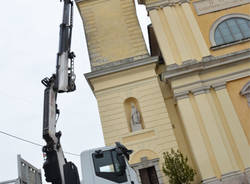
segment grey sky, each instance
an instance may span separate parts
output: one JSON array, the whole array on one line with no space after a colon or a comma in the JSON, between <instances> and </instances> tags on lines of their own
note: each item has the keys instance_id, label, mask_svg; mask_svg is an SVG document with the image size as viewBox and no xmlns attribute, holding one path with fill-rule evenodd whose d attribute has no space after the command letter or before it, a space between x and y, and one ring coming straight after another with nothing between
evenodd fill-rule
<instances>
[{"instance_id":1,"label":"grey sky","mask_svg":"<svg viewBox=\"0 0 250 184\"><path fill-rule=\"evenodd\" d=\"M11 0L11 1L1 1L0 12L1 21L0 30L0 76L1 80L0 91L0 130L38 143L44 145L45 143L42 138L42 127L43 95L44 87L40 81L45 77L50 77L55 70L56 58L58 47L59 24L61 23L62 11L62 3L58 0ZM104 143L96 100L83 75L85 73L89 72L90 68L82 22L75 6L72 50L76 53L75 66L75 72L77 76L77 89L74 93L60 94L58 98L58 103L61 113L57 128L57 130L61 130L63 134L61 141L64 151L80 154L83 150L101 146L105 144ZM18 154L38 168L42 168L43 161L41 147L34 146L0 134L0 181L17 178L17 169L16 156ZM146 27L149 21L145 16L146 14L145 7L139 5L138 10L139 18L144 31L145 36L147 32ZM77 165L80 173L80 158L66 154L67 159L72 161Z\"/></svg>"}]
</instances>

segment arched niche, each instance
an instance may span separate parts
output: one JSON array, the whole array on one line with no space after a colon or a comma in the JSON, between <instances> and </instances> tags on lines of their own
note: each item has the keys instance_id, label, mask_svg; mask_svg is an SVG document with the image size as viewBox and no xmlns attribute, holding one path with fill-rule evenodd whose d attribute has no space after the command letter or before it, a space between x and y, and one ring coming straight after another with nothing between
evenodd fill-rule
<instances>
[{"instance_id":1,"label":"arched niche","mask_svg":"<svg viewBox=\"0 0 250 184\"><path fill-rule=\"evenodd\" d=\"M127 121L130 132L134 132L139 130L144 129L144 123L140 107L137 99L133 97L129 97L131 98L127 98L124 102L124 105L126 116ZM140 121L140 125L138 124L133 124L132 119L132 113L136 110L137 112L137 116L139 116Z\"/></svg>"}]
</instances>

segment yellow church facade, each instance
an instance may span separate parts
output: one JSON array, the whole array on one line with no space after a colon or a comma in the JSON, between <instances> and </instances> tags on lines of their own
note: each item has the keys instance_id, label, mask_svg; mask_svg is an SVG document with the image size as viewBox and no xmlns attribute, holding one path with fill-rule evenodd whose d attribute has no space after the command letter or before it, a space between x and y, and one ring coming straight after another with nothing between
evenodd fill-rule
<instances>
[{"instance_id":1,"label":"yellow church facade","mask_svg":"<svg viewBox=\"0 0 250 184\"><path fill-rule=\"evenodd\" d=\"M138 0L138 3L144 5L152 22L148 27L150 48L150 53L148 52L137 17L134 0L76 0L84 25L90 59L91 73L84 74L97 100L106 145L111 145L119 141L134 151L131 157L130 163L136 171L142 184L168 184L168 179L162 173L163 153L172 149L178 149L188 157L190 164L197 172L195 183L233 183L238 184L250 182L250 22L250 0Z\"/></svg>"}]
</instances>

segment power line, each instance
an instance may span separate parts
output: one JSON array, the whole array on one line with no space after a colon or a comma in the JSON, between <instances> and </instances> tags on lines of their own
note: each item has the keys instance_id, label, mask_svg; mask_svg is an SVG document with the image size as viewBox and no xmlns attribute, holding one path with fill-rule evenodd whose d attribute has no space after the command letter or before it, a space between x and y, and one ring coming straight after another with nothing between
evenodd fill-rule
<instances>
[{"instance_id":1,"label":"power line","mask_svg":"<svg viewBox=\"0 0 250 184\"><path fill-rule=\"evenodd\" d=\"M26 139L22 138L16 136L5 132L0 130L0 133L8 136L19 140L24 142L37 146L42 147L44 146L40 144ZM63 152L66 154L75 156L79 156L81 155L69 152Z\"/></svg>"}]
</instances>

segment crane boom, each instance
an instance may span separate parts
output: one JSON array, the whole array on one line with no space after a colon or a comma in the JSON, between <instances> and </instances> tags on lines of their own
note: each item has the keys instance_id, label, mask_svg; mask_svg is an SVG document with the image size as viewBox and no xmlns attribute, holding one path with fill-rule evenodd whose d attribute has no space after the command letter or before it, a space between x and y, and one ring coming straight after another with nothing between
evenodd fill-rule
<instances>
[{"instance_id":1,"label":"crane boom","mask_svg":"<svg viewBox=\"0 0 250 184\"><path fill-rule=\"evenodd\" d=\"M75 82L74 84L75 78L73 60L75 56L75 54L74 53L70 51L71 47L71 40L73 24L73 2L70 0L64 0L63 19L62 23L60 26L59 48L59 51L57 57L56 76L56 80L55 87L58 92L70 92L75 90ZM70 59L70 64L69 62Z\"/></svg>"},{"instance_id":2,"label":"crane boom","mask_svg":"<svg viewBox=\"0 0 250 184\"><path fill-rule=\"evenodd\" d=\"M80 184L77 168L72 162L67 162L64 156L62 148L60 142L61 132L56 132L56 125L60 112L58 108L56 102L58 93L71 92L75 90L74 58L75 54L71 50L71 39L73 23L73 2L70 0L64 0L63 16L63 20L60 26L59 45L59 50L57 55L56 74L53 74L50 78L46 78L42 80L42 84L46 87L44 93L44 101L43 124L43 138L46 142L46 144L43 148L43 152L45 156L45 161L43 166L45 173L46 181L55 184Z\"/></svg>"},{"instance_id":3,"label":"crane boom","mask_svg":"<svg viewBox=\"0 0 250 184\"><path fill-rule=\"evenodd\" d=\"M43 138L47 144L43 148L43 152L45 156L45 161L43 167L46 181L55 184L80 184L80 182L77 168L73 163L66 160L60 141L61 135L62 135L60 131L56 131L56 127L60 112L57 105L57 95L61 93L74 91L76 89L75 85L74 62L75 54L71 50L71 39L73 23L73 4L72 0L64 0L63 16L62 23L60 26L59 43L59 50L57 55L56 72L49 78L47 77L42 80L42 84L45 86L44 95L43 127ZM94 150L87 150L81 155L83 175L83 181L87 184L109 184L113 183L128 184L139 184L135 171L128 165L129 156L132 152L119 143L116 143L116 147L109 147L97 148Z\"/></svg>"}]
</instances>

